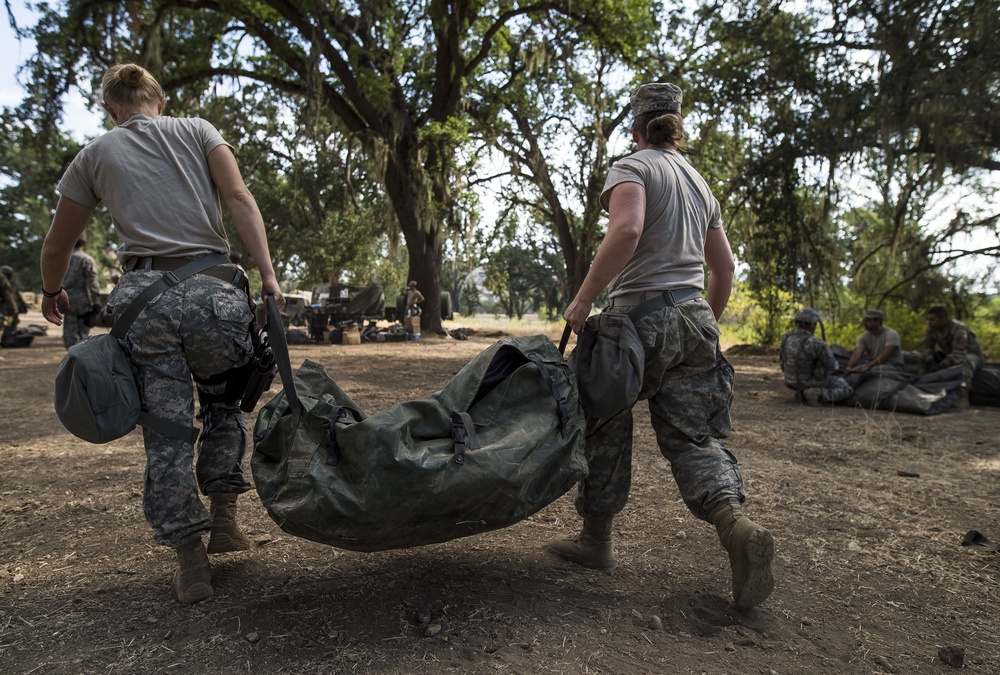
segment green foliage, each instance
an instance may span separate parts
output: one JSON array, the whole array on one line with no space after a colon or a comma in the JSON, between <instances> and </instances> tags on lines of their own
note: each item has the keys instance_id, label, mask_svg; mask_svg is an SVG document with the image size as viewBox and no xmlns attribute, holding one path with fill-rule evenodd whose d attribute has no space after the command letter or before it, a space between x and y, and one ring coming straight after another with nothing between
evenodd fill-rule
<instances>
[{"instance_id":1,"label":"green foliage","mask_svg":"<svg viewBox=\"0 0 1000 675\"><path fill-rule=\"evenodd\" d=\"M798 304L827 305L835 322L849 311L854 295L862 305L894 304L915 312L933 301L960 307L976 295L952 266L972 254L1000 256L1000 242L969 249L956 243L969 233L996 233L996 208L975 209L975 203L994 205L995 188L982 179L982 169L1000 169L995 119L984 111L996 109L1000 40L985 41L1000 29L1000 7L975 0L902 1L882 4L832 2L805 6L799 14L779 10L771 3L730 4L706 3L693 14L691 42L704 45L707 58L691 73L696 99L707 104L701 144L694 154L720 196L735 250L745 266L751 293L769 316L790 311L779 292L793 292ZM757 338L772 341L780 322L768 319ZM972 199L956 199L951 216L942 207L945 195L967 195Z\"/></svg>"},{"instance_id":2,"label":"green foliage","mask_svg":"<svg viewBox=\"0 0 1000 675\"><path fill-rule=\"evenodd\" d=\"M263 211L278 269L294 282L371 278L395 285L412 275L429 298L428 330L433 328L439 287L449 285L460 306L462 285L480 261L472 244L482 208L468 193L499 174L497 221L531 223L532 238L515 229L489 247L492 285L510 290L505 312L541 309L555 316L585 276L606 224L598 200L608 166L628 148L624 102L637 81L672 80L685 88L685 125L692 135L689 156L722 202L725 225L746 277L730 308L741 318L727 327L756 342L775 342L795 308L807 303L824 312L832 332L847 339L861 308L877 305L892 311L909 335L921 325L908 323L929 304L944 304L965 320L978 321L989 274L970 275L963 267L970 254L1000 257L993 172L1000 168L997 122L1000 6L980 0L893 0L887 4L826 2L792 6L760 1L661 6L646 0L533 3L505 0L461 4L380 2L308 4L260 1L203 5L70 0L59 7L42 5L39 23L31 31L39 50L25 66L29 97L18 111L4 111L1 200L4 255L33 276L38 249L54 204L53 184L77 149L59 130L62 96L75 88L92 97L100 73L116 60L135 60L151 68L168 90L171 114L202 114L225 131ZM91 253L115 241L106 212L100 209L88 233ZM973 250L958 243L970 234L993 237ZM507 163L497 172L497 152Z\"/></svg>"},{"instance_id":3,"label":"green foliage","mask_svg":"<svg viewBox=\"0 0 1000 675\"><path fill-rule=\"evenodd\" d=\"M499 226L484 248L484 286L497 297L500 306L508 317L522 319L525 313L547 309L550 317L560 311L565 300L562 291L564 286L558 272L559 268L551 264L558 254L550 242L519 227L515 222L509 220Z\"/></svg>"},{"instance_id":4,"label":"green foliage","mask_svg":"<svg viewBox=\"0 0 1000 675\"><path fill-rule=\"evenodd\" d=\"M785 309L769 312L762 306L746 281L736 281L729 302L723 315L720 320L720 328L723 332L725 342L736 344L756 344L773 345L789 325L788 312L793 305L793 297L791 293L774 289L773 298L776 307L781 307Z\"/></svg>"},{"instance_id":5,"label":"green foliage","mask_svg":"<svg viewBox=\"0 0 1000 675\"><path fill-rule=\"evenodd\" d=\"M1000 296L996 296L978 310L975 316L966 322L975 334L988 360L995 362L1000 361Z\"/></svg>"},{"instance_id":6,"label":"green foliage","mask_svg":"<svg viewBox=\"0 0 1000 675\"><path fill-rule=\"evenodd\" d=\"M562 256L552 262L563 267L567 294L573 295L582 283L602 237L605 222L599 199L605 177L614 158L609 151L609 141L627 121L625 103L630 89L628 67L648 58L657 38L656 4L641 0L626 2L593 2L573 5L572 12L581 14L582 20L552 12L536 21L510 25L505 49L497 51L484 67L493 76L483 79L476 94L479 104L473 112L479 138L507 160L510 169L502 177L501 198L508 211L521 213L549 232Z\"/></svg>"},{"instance_id":7,"label":"green foliage","mask_svg":"<svg viewBox=\"0 0 1000 675\"><path fill-rule=\"evenodd\" d=\"M22 106L17 108L5 108L0 116L0 263L13 267L20 287L25 291L38 291L41 287L39 261L42 243L50 225L58 197L55 187L61 175L81 146L69 136L54 130L46 134L47 141L43 143L39 131L40 121L34 118L30 107ZM95 257L103 284L108 281L115 262L114 254L117 244L106 209L99 208L84 235L88 241L85 251Z\"/></svg>"},{"instance_id":8,"label":"green foliage","mask_svg":"<svg viewBox=\"0 0 1000 675\"><path fill-rule=\"evenodd\" d=\"M471 316L475 315L482 305L478 286L473 282L469 282L465 287L461 296L460 305L460 313L465 316Z\"/></svg>"}]
</instances>

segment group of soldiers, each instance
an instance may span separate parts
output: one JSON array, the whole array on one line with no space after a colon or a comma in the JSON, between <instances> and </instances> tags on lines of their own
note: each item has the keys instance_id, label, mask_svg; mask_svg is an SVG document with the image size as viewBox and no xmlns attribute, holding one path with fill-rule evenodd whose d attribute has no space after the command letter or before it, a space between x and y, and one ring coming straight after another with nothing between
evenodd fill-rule
<instances>
[{"instance_id":1,"label":"group of soldiers","mask_svg":"<svg viewBox=\"0 0 1000 675\"><path fill-rule=\"evenodd\" d=\"M885 313L878 309L868 309L861 320L865 330L857 339L856 346L845 367L841 367L829 346L814 333L821 318L816 310L803 307L794 316L795 328L785 333L781 338L780 363L786 386L794 390L799 401L811 405L846 401L855 393L847 378L851 374L879 373L904 369L902 342L898 332L884 325ZM959 400L958 407L968 407L968 395L974 375L986 362L983 352L972 330L962 322L949 317L947 310L942 307L932 307L925 314L927 326L919 348L918 374L922 374L957 365L962 366L965 386L963 397Z\"/></svg>"}]
</instances>

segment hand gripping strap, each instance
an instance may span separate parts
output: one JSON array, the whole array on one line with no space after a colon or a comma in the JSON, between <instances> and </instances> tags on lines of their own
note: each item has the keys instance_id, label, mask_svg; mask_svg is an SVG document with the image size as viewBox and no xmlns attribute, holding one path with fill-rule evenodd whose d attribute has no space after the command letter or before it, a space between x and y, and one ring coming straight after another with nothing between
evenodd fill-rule
<instances>
[{"instance_id":1,"label":"hand gripping strap","mask_svg":"<svg viewBox=\"0 0 1000 675\"><path fill-rule=\"evenodd\" d=\"M455 463L460 465L464 463L466 450L475 450L481 447L472 418L467 412L453 412L451 416L452 426L452 438L454 446Z\"/></svg>"}]
</instances>

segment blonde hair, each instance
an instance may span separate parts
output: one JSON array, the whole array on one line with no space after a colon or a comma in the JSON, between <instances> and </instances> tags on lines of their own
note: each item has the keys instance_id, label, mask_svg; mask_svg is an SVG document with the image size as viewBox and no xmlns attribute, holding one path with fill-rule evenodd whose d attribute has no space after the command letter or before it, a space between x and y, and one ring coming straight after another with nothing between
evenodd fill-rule
<instances>
[{"instance_id":1,"label":"blonde hair","mask_svg":"<svg viewBox=\"0 0 1000 675\"><path fill-rule=\"evenodd\" d=\"M102 79L101 90L103 102L111 105L117 110L119 115L127 118L135 114L150 104L157 104L165 98L161 87L154 77L144 68L136 64L126 63L113 66L107 70Z\"/></svg>"},{"instance_id":2,"label":"blonde hair","mask_svg":"<svg viewBox=\"0 0 1000 675\"><path fill-rule=\"evenodd\" d=\"M631 129L642 136L651 146L658 146L666 144L672 144L679 150L686 150L681 116L676 113L664 113L660 111L654 111L643 115L635 116Z\"/></svg>"}]
</instances>

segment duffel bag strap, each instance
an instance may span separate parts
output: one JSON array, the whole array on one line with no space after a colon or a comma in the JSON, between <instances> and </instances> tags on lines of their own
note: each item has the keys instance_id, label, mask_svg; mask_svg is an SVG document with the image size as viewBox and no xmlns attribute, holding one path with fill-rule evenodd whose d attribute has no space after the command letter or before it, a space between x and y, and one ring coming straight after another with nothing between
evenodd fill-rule
<instances>
[{"instance_id":1,"label":"duffel bag strap","mask_svg":"<svg viewBox=\"0 0 1000 675\"><path fill-rule=\"evenodd\" d=\"M161 434L167 436L190 443L194 446L200 434L200 430L196 427L170 421L145 411L140 411L137 423L138 425Z\"/></svg>"},{"instance_id":2,"label":"duffel bag strap","mask_svg":"<svg viewBox=\"0 0 1000 675\"><path fill-rule=\"evenodd\" d=\"M340 458L340 451L339 444L336 437L336 430L335 425L341 419L348 416L353 416L351 409L338 405L333 405L327 419L323 424L326 436L326 441L327 455L326 464L333 466L338 465Z\"/></svg>"},{"instance_id":3,"label":"duffel bag strap","mask_svg":"<svg viewBox=\"0 0 1000 675\"><path fill-rule=\"evenodd\" d=\"M570 324L567 323L562 334L559 344L558 349L560 353L565 357L565 349L568 343L569 338L572 332L572 328Z\"/></svg>"},{"instance_id":4,"label":"duffel bag strap","mask_svg":"<svg viewBox=\"0 0 1000 675\"><path fill-rule=\"evenodd\" d=\"M565 397L561 393L556 383L550 374L543 360L536 354L528 354L527 356L538 369L544 382L548 387L551 394L556 403L559 416L559 427L560 433L564 434L566 425L569 419L569 414Z\"/></svg>"},{"instance_id":5,"label":"duffel bag strap","mask_svg":"<svg viewBox=\"0 0 1000 675\"><path fill-rule=\"evenodd\" d=\"M463 464L465 460L465 450L475 450L481 447L472 418L467 412L453 412L451 416L452 426L452 438L454 446L455 464Z\"/></svg>"},{"instance_id":6,"label":"duffel bag strap","mask_svg":"<svg viewBox=\"0 0 1000 675\"><path fill-rule=\"evenodd\" d=\"M274 296L266 296L264 300L267 311L267 330L272 349L290 409L297 415L301 414L301 405L295 389L294 380L286 338L280 313Z\"/></svg>"}]
</instances>

